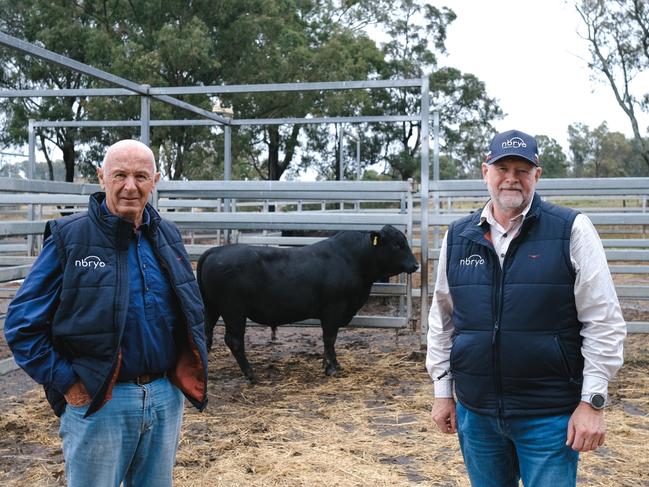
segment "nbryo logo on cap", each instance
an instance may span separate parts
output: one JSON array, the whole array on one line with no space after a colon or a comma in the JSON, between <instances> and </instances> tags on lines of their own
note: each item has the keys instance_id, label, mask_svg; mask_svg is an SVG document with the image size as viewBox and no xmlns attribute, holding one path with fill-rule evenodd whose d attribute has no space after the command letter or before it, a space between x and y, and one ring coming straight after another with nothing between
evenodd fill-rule
<instances>
[{"instance_id":1,"label":"nbryo logo on cap","mask_svg":"<svg viewBox=\"0 0 649 487\"><path fill-rule=\"evenodd\" d=\"M527 145L523 139L519 137L514 137L510 139L507 139L509 140L503 142L501 146L503 149L508 148L525 148L528 146Z\"/></svg>"}]
</instances>

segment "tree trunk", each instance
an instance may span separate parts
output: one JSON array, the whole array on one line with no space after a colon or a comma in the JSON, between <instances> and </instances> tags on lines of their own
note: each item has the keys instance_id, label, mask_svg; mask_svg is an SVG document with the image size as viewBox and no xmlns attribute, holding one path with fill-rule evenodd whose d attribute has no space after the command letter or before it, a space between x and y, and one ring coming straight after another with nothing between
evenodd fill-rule
<instances>
[{"instance_id":1,"label":"tree trunk","mask_svg":"<svg viewBox=\"0 0 649 487\"><path fill-rule=\"evenodd\" d=\"M272 126L268 128L268 180L279 180L282 174L279 167L279 153L280 143L279 128L276 126Z\"/></svg>"},{"instance_id":2,"label":"tree trunk","mask_svg":"<svg viewBox=\"0 0 649 487\"><path fill-rule=\"evenodd\" d=\"M64 165L65 165L65 182L74 182L75 162L75 151L74 142L70 140L65 140L62 148Z\"/></svg>"}]
</instances>

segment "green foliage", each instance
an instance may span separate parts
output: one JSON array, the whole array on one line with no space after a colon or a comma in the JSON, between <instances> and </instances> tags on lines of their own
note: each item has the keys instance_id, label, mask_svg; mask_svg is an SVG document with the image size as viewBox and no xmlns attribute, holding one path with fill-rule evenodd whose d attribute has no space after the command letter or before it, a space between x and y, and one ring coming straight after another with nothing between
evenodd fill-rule
<instances>
[{"instance_id":1,"label":"green foliage","mask_svg":"<svg viewBox=\"0 0 649 487\"><path fill-rule=\"evenodd\" d=\"M539 158L542 169L542 178L567 178L568 160L560 144L554 139L544 135L535 135L539 148Z\"/></svg>"},{"instance_id":2,"label":"green foliage","mask_svg":"<svg viewBox=\"0 0 649 487\"><path fill-rule=\"evenodd\" d=\"M446 163L458 166L454 172L458 178L481 178L481 165L488 148L488 144L495 132L491 122L502 117L502 112L495 99L488 97L484 83L472 74L461 72L454 68L442 68L432 74L431 79L434 106L440 113L440 136L441 152L448 158Z\"/></svg>"},{"instance_id":3,"label":"green foliage","mask_svg":"<svg viewBox=\"0 0 649 487\"><path fill-rule=\"evenodd\" d=\"M438 53L444 53L447 28L456 16L449 8L437 8L421 0L323 0L197 0L192 2L148 0L83 0L0 0L0 30L127 79L153 86L177 86L276 83L378 79L417 78L429 72L433 104L440 111L442 124L442 173L462 177L474 174L492 131L491 121L502 114L477 77L451 68L435 70ZM338 178L340 134L338 126L283 126L233 127L233 178L268 178L293 177L309 166L321 178ZM389 90L367 90L283 92L221 95L220 102L233 107L236 119L419 113L419 89ZM140 97L127 96L115 98L13 98L0 100L4 124L0 142L18 144L27 142L27 120L137 120L140 115ZM151 130L151 146L160 159L161 171L170 179L223 177L223 131L213 127L158 127ZM415 121L396 124L360 124L353 129L361 144L361 167L384 167L386 177L401 179L418 176L421 145L420 125ZM47 128L38 130L38 143L45 154L53 144L63 152L67 180L73 179L75 165L84 176L93 179L106 146L120 138L140 136L138 127L102 129ZM12 50L0 49L0 86L7 88L62 88L101 87L105 84ZM151 105L151 119L191 118L185 111L154 101ZM356 143L344 137L345 178L355 178ZM178 97L209 110L214 100L205 94ZM378 44L367 34L372 29L385 33L385 42ZM54 177L52 162L48 156L49 174Z\"/></svg>"},{"instance_id":4,"label":"green foliage","mask_svg":"<svg viewBox=\"0 0 649 487\"><path fill-rule=\"evenodd\" d=\"M600 126L592 130L587 125L579 123L568 126L570 151L572 155L572 176L577 177L640 177L649 175L649 168L643 164L643 158L637 146L632 139L626 139L624 135L618 132L609 132L607 125L604 121Z\"/></svg>"}]
</instances>

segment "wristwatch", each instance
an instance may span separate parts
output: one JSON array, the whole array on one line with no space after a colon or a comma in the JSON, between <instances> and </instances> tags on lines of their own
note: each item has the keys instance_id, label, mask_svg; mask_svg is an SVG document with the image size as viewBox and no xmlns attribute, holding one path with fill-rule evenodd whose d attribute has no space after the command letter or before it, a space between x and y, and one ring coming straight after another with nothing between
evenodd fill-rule
<instances>
[{"instance_id":1,"label":"wristwatch","mask_svg":"<svg viewBox=\"0 0 649 487\"><path fill-rule=\"evenodd\" d=\"M589 403L591 407L597 410L600 410L604 408L606 402L606 398L603 394L597 393L592 393L589 398Z\"/></svg>"}]
</instances>

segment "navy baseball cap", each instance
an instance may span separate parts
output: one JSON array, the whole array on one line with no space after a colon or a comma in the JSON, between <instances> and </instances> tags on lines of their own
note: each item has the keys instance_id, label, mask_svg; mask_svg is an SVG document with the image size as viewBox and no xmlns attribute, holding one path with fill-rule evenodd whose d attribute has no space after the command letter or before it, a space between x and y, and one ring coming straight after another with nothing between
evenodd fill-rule
<instances>
[{"instance_id":1,"label":"navy baseball cap","mask_svg":"<svg viewBox=\"0 0 649 487\"><path fill-rule=\"evenodd\" d=\"M490 144L489 151L485 159L486 164L492 164L506 157L514 157L521 158L536 166L539 166L538 148L536 139L530 135L520 131L514 130L510 130L496 135L492 140Z\"/></svg>"}]
</instances>

